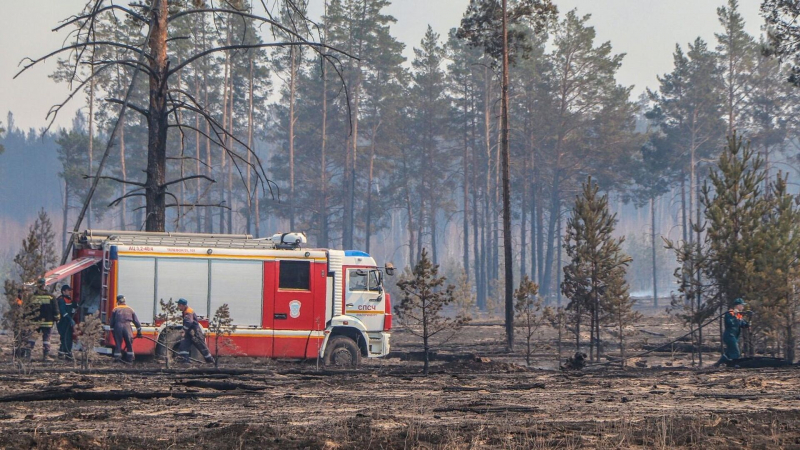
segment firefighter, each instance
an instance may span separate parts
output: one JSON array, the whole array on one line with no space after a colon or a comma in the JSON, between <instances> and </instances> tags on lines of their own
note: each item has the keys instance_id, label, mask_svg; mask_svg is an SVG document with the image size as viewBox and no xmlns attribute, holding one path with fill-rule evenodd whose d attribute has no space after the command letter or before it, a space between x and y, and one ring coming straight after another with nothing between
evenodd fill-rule
<instances>
[{"instance_id":1,"label":"firefighter","mask_svg":"<svg viewBox=\"0 0 800 450\"><path fill-rule=\"evenodd\" d=\"M60 358L72 359L72 349L73 333L75 325L73 315L76 311L76 307L73 303L71 296L72 290L68 284L61 287L61 294L56 300L60 317L60 319L57 324L57 329L60 336L60 346L58 354Z\"/></svg>"},{"instance_id":2,"label":"firefighter","mask_svg":"<svg viewBox=\"0 0 800 450\"><path fill-rule=\"evenodd\" d=\"M205 343L205 339L202 329L192 308L188 307L188 301L181 297L178 301L178 307L182 314L184 334L179 346L179 354L182 358L182 362L189 362L190 349L194 345L202 355L207 363L214 363L214 359Z\"/></svg>"},{"instance_id":3,"label":"firefighter","mask_svg":"<svg viewBox=\"0 0 800 450\"><path fill-rule=\"evenodd\" d=\"M115 342L113 355L116 360L120 358L126 362L132 362L135 356L132 345L133 338L132 333L131 322L135 325L137 331L136 338L142 338L141 325L134 310L126 304L126 300L124 295L117 295L117 305L112 312L110 323L110 327L113 331L114 340ZM123 342L125 348L123 349Z\"/></svg>"},{"instance_id":4,"label":"firefighter","mask_svg":"<svg viewBox=\"0 0 800 450\"><path fill-rule=\"evenodd\" d=\"M39 281L39 286L37 291L33 298L33 302L36 307L35 311L37 315L34 323L42 337L43 357L43 361L47 360L51 349L50 340L52 329L55 323L57 307L55 299L46 291L43 279ZM35 339L32 335L29 344L31 351L35 348Z\"/></svg>"},{"instance_id":5,"label":"firefighter","mask_svg":"<svg viewBox=\"0 0 800 450\"><path fill-rule=\"evenodd\" d=\"M734 302L733 306L724 316L724 327L723 340L725 347L725 351L718 364L724 362L739 359L741 355L738 342L741 334L741 328L749 328L749 322L744 319L742 313L746 305L742 298L737 298Z\"/></svg>"}]
</instances>

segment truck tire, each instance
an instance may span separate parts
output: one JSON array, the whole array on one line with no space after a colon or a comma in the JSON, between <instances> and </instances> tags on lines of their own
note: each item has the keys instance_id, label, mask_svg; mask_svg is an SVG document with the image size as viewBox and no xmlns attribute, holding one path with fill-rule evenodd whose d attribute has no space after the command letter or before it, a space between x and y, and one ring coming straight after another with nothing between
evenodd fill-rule
<instances>
[{"instance_id":1,"label":"truck tire","mask_svg":"<svg viewBox=\"0 0 800 450\"><path fill-rule=\"evenodd\" d=\"M361 354L357 344L348 336L333 336L329 341L326 347L323 360L326 367L339 368L357 368L360 364Z\"/></svg>"}]
</instances>

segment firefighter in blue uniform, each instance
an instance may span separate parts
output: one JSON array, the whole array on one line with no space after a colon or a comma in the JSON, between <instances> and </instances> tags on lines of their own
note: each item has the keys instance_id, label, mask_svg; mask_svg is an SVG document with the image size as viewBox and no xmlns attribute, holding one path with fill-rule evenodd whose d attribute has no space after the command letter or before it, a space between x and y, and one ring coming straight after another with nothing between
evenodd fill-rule
<instances>
[{"instance_id":1,"label":"firefighter in blue uniform","mask_svg":"<svg viewBox=\"0 0 800 450\"><path fill-rule=\"evenodd\" d=\"M135 356L132 345L133 339L131 324L135 325L137 331L136 338L142 338L141 325L134 310L126 304L126 300L124 295L117 295L117 305L112 312L110 323L110 328L112 329L115 343L114 348L114 358L116 359L121 357L124 362L132 362Z\"/></svg>"},{"instance_id":2,"label":"firefighter in blue uniform","mask_svg":"<svg viewBox=\"0 0 800 450\"><path fill-rule=\"evenodd\" d=\"M181 297L178 301L178 309L182 312L183 328L184 334L179 346L179 354L182 358L182 362L189 362L190 351L192 346L196 347L202 355L207 363L214 363L214 359L205 343L205 339L202 329L194 312L188 305L188 301Z\"/></svg>"},{"instance_id":3,"label":"firefighter in blue uniform","mask_svg":"<svg viewBox=\"0 0 800 450\"><path fill-rule=\"evenodd\" d=\"M743 318L742 312L745 306L745 302L741 298L737 298L734 302L733 306L724 316L724 325L723 342L725 346L725 351L720 361L721 362L736 360L741 358L739 344L739 340L741 333L741 329L749 327L749 322Z\"/></svg>"},{"instance_id":4,"label":"firefighter in blue uniform","mask_svg":"<svg viewBox=\"0 0 800 450\"><path fill-rule=\"evenodd\" d=\"M61 294L56 300L60 317L60 319L57 324L57 329L60 336L60 346L58 355L63 358L72 359L72 348L73 334L75 323L73 318L76 308L71 298L72 290L68 284L61 287Z\"/></svg>"}]
</instances>

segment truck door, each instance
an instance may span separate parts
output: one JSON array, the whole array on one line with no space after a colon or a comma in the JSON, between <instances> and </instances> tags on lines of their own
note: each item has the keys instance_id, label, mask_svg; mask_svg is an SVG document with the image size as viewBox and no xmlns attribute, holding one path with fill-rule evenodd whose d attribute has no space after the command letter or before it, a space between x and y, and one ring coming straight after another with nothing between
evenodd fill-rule
<instances>
[{"instance_id":1,"label":"truck door","mask_svg":"<svg viewBox=\"0 0 800 450\"><path fill-rule=\"evenodd\" d=\"M277 266L277 279L272 320L274 332L274 349L273 356L278 357L304 357L310 334L314 326L314 319L315 315L313 294L315 277L312 277L312 260L279 260Z\"/></svg>"},{"instance_id":2,"label":"truck door","mask_svg":"<svg viewBox=\"0 0 800 450\"><path fill-rule=\"evenodd\" d=\"M346 272L345 301L345 314L354 316L363 322L368 331L381 331L384 325L385 297L382 282L382 275L379 270L362 268L348 268Z\"/></svg>"}]
</instances>

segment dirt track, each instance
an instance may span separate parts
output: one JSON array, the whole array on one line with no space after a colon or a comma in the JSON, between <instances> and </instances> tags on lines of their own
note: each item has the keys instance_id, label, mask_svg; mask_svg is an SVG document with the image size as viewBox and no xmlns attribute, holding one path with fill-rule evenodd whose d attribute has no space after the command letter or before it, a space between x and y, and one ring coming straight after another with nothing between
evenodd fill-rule
<instances>
[{"instance_id":1,"label":"dirt track","mask_svg":"<svg viewBox=\"0 0 800 450\"><path fill-rule=\"evenodd\" d=\"M396 359L369 362L359 371L341 372L318 371L312 363L231 361L220 373L201 373L187 368L165 372L154 362L122 367L103 364L93 373L77 373L59 364L35 368L33 375L0 374L0 402L12 395L48 395L59 400L17 401L0 403L0 448L168 448L396 448L660 448L684 446L710 448L800 448L800 371L795 367L783 369L628 369L594 368L578 373L532 370L515 363L520 357L494 355L474 360L435 363L431 377L420 376L420 364ZM482 329L488 347L497 336ZM109 394L117 400L92 400ZM396 339L400 348L405 346L402 334Z\"/></svg>"}]
</instances>

